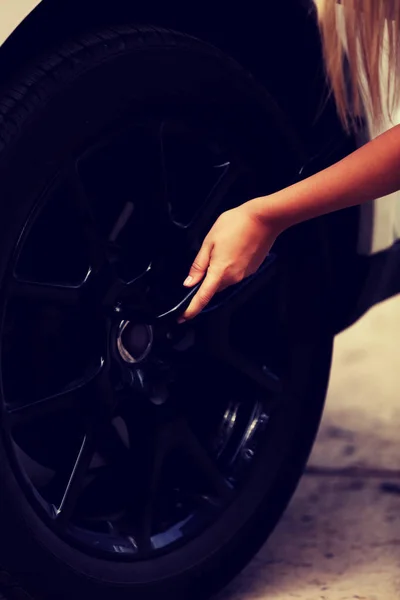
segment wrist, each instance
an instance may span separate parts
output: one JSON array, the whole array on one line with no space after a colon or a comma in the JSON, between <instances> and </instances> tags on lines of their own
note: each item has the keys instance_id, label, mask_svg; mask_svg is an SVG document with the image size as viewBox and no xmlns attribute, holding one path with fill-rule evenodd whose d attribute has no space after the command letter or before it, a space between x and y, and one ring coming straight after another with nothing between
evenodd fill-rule
<instances>
[{"instance_id":1,"label":"wrist","mask_svg":"<svg viewBox=\"0 0 400 600\"><path fill-rule=\"evenodd\" d=\"M278 235L288 228L293 225L289 216L290 215L285 214L285 202L279 192L268 196L258 197L248 202L250 212L253 218L262 224L262 225L271 229Z\"/></svg>"}]
</instances>

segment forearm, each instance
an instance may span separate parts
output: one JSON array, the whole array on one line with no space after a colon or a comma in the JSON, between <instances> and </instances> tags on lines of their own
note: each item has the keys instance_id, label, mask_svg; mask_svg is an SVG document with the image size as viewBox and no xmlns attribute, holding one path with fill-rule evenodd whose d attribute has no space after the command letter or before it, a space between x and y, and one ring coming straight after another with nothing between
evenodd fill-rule
<instances>
[{"instance_id":1,"label":"forearm","mask_svg":"<svg viewBox=\"0 0 400 600\"><path fill-rule=\"evenodd\" d=\"M400 189L400 126L396 126L334 165L306 179L272 195L251 201L252 207L260 218L270 222L274 221L283 229L303 221L344 208L360 204L388 194Z\"/></svg>"}]
</instances>

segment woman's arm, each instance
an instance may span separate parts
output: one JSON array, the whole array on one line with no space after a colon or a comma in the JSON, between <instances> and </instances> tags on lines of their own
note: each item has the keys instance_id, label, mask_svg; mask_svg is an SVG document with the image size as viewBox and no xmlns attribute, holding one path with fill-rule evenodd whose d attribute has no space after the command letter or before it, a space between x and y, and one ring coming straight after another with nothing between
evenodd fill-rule
<instances>
[{"instance_id":1,"label":"woman's arm","mask_svg":"<svg viewBox=\"0 0 400 600\"><path fill-rule=\"evenodd\" d=\"M293 225L318 216L375 199L400 189L400 126L396 126L334 165L302 181L269 196L257 198L222 214L208 234L185 282L187 286L197 285L206 275L203 283L181 320L193 318L207 305L215 293L243 279L257 270L269 252L277 236L284 230Z\"/></svg>"},{"instance_id":2,"label":"woman's arm","mask_svg":"<svg viewBox=\"0 0 400 600\"><path fill-rule=\"evenodd\" d=\"M283 229L308 219L341 209L366 202L386 195L400 189L400 126L396 126L365 145L339 162L319 173L276 193L264 198L258 198L250 202L256 215L263 219L275 221L281 225Z\"/></svg>"}]
</instances>

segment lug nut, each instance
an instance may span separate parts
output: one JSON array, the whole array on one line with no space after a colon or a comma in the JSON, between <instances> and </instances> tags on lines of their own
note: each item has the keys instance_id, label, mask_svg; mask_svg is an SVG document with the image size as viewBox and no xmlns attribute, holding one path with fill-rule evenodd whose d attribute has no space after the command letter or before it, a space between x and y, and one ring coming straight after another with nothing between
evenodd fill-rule
<instances>
[{"instance_id":1,"label":"lug nut","mask_svg":"<svg viewBox=\"0 0 400 600\"><path fill-rule=\"evenodd\" d=\"M254 452L253 450L249 448L245 448L242 453L243 458L246 460L251 460L254 456Z\"/></svg>"}]
</instances>

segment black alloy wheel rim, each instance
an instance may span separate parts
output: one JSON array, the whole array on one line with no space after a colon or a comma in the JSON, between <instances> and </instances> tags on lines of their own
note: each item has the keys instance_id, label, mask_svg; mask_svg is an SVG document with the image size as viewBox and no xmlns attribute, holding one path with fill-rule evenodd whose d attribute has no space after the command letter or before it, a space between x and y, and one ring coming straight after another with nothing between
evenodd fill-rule
<instances>
[{"instance_id":1,"label":"black alloy wheel rim","mask_svg":"<svg viewBox=\"0 0 400 600\"><path fill-rule=\"evenodd\" d=\"M87 553L119 560L144 559L171 551L200 534L221 515L243 489L281 396L281 358L272 353L268 364L255 346L249 326L237 339L248 338L244 348L232 340L232 328L243 321L238 317L271 283L276 274L274 257L269 257L255 276L216 297L208 309L191 323L179 326L175 323L191 296L181 284L205 234L219 212L244 200L255 176L236 153L217 138L217 134L186 121L147 120L127 126L78 153L58 172L34 207L19 238L4 288L1 346L3 428L15 474L40 517L61 537Z\"/></svg>"}]
</instances>

